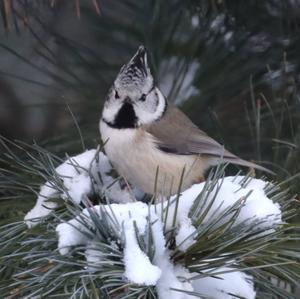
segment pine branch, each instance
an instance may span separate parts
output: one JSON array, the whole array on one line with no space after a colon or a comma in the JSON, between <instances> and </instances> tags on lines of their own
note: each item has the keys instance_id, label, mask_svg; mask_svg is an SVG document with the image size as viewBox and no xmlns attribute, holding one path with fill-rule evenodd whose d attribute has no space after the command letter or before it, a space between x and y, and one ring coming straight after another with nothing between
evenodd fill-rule
<instances>
[{"instance_id":1,"label":"pine branch","mask_svg":"<svg viewBox=\"0 0 300 299\"><path fill-rule=\"evenodd\" d=\"M0 253L0 290L5 297L17 298L29 295L34 296L68 298L86 297L93 298L158 298L156 287L134 284L125 278L124 252L126 244L125 229L115 213L116 206L108 204L93 207L90 200L86 199L83 206L57 196L61 206L34 228L29 230L22 221L1 226L0 237L1 248ZM150 205L145 232L139 230L138 225L134 224L134 229L139 248L154 262L156 252L155 241L157 220L162 219L162 225L172 263L185 266L191 274L188 282L244 271L252 276L258 291L257 298L265 298L272 295L276 298L295 298L293 294L274 284L274 279L287 282L292 289L300 281L300 269L299 264L300 254L298 244L300 238L298 225L285 223L274 226L275 218L248 219L238 222L250 193L226 208L216 205L224 182L224 167L220 167L211 173L189 212L195 231L178 243L177 237L178 229L178 217L176 205L181 212L182 202L179 195L156 207ZM38 146L16 145L27 157L27 161L23 161L19 156L9 152L9 147L4 143L8 153L5 158L14 170L9 178L1 178L1 182L12 186L25 175L40 177L44 180L51 181L58 194L67 192L60 178L55 174L54 164L61 163L59 158ZM67 254L61 255L62 248L57 248L57 224L70 223L74 233L79 229L86 243L72 246ZM264 191L270 199L281 204L282 214L287 222L295 213L295 201L287 192L283 191L275 184L265 184ZM237 176L231 178L232 182L240 182L242 188L247 188L255 180L248 176L242 178ZM150 213L151 208L156 213L162 213L156 220L152 218L154 214ZM35 190L35 179L25 185ZM24 190L16 188L13 195L24 194ZM190 294L204 298L200 293L178 290ZM73 167L82 167L74 160ZM78 222L67 222L76 217ZM186 248L182 246L185 242L189 244Z\"/></svg>"}]
</instances>

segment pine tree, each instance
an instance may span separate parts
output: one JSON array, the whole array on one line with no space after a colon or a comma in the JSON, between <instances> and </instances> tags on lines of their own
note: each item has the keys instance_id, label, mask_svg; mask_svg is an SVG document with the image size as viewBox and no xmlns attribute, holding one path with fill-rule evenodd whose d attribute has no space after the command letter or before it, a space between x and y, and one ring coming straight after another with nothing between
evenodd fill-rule
<instances>
[{"instance_id":1,"label":"pine tree","mask_svg":"<svg viewBox=\"0 0 300 299\"><path fill-rule=\"evenodd\" d=\"M276 182L267 192L273 201L281 204L285 223L262 237L262 229L253 230L259 223L232 226L243 204L234 205L226 211L231 217L221 225L222 216L208 227L203 224L205 210L197 213L205 199L203 194L196 200L191 213L197 232L196 243L183 252L178 248L172 228L166 237L173 263L186 266L191 272L204 274L209 268L215 270L208 275L218 274L218 270L228 264L238 271L244 271L253 277L259 298L298 298L294 292L299 280L299 232L296 200L293 194L299 191L299 93L299 6L298 2L281 0L251 1L241 4L230 1L100 1L31 1L5 0L0 4L6 38L0 40L1 55L20 63L24 69L9 70L0 60L1 84L1 93L8 99L14 98L14 124L5 136L12 138L24 136L22 119L23 91L32 90L44 99L44 104L38 105L41 113L49 111L48 128L39 137L38 144L30 145L30 141L12 143L8 139L2 138L0 190L1 215L0 288L6 298L16 298L32 294L65 298L110 298L157 298L156 287L130 284L124 279L123 242L117 247L111 245L116 230L105 216L100 220L90 211L94 229L89 232L97 250L107 257L102 268L93 273L84 257L85 249L82 245L74 248L71 255L62 256L57 249L57 236L55 228L60 222L69 220L80 213L84 207L90 209L91 202L106 204L104 193L95 192L79 206L57 197L60 208L38 226L29 230L21 220L33 204L41 185L50 180L59 195L65 187L55 172L55 167L64 161L66 152L70 155L76 154L87 148L96 148L100 140L97 125L104 97L118 69L135 51L138 44L144 44L149 50L155 76L169 99L182 107L197 124L243 157L257 161L277 172ZM140 248L153 258L154 245L151 236L151 222L148 218L148 238L136 231ZM208 177L206 188L211 191L224 176L224 170L219 168ZM62 131L58 119L68 118L68 123L63 125L64 133L56 134ZM25 41L30 41L30 53L34 53L34 58L28 57ZM63 32L64 20L71 20L71 25ZM85 34L93 41L89 45L85 43ZM227 167L227 174L236 171ZM111 258L107 252L114 252ZM207 258L212 258L207 266Z\"/></svg>"}]
</instances>

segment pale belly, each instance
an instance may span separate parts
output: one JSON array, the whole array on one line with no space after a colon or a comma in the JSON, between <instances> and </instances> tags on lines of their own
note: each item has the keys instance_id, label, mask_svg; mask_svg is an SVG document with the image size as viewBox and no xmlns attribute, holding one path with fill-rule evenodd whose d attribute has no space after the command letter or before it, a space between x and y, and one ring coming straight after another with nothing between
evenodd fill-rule
<instances>
[{"instance_id":1,"label":"pale belly","mask_svg":"<svg viewBox=\"0 0 300 299\"><path fill-rule=\"evenodd\" d=\"M124 177L130 183L134 186L142 190L146 193L152 194L157 193L165 196L177 193L180 183L182 175L183 176L181 190L184 190L193 184L202 180L204 172L208 166L208 162L199 156L195 155L180 155L164 153L156 148L152 140L151 135L147 133L143 130L129 129L118 130L111 128L101 121L100 124L100 130L103 142L105 142L105 151L108 157L120 175Z\"/></svg>"}]
</instances>

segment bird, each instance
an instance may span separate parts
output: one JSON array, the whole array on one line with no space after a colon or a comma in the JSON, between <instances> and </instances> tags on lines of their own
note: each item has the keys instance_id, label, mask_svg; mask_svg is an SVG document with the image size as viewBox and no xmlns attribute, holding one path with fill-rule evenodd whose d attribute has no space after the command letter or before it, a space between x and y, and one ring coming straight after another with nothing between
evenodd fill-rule
<instances>
[{"instance_id":1,"label":"bird","mask_svg":"<svg viewBox=\"0 0 300 299\"><path fill-rule=\"evenodd\" d=\"M121 176L133 186L147 194L159 194L163 196L168 196L176 194L180 185L180 191L184 191L194 184L204 182L206 170L220 163L231 163L261 170L268 171L268 169L256 164L242 159L227 150L220 144L195 125L181 110L167 100L155 83L148 62L148 55L145 46L140 46L137 51L127 64L123 65L105 99L99 126L105 152L114 167Z\"/></svg>"}]
</instances>

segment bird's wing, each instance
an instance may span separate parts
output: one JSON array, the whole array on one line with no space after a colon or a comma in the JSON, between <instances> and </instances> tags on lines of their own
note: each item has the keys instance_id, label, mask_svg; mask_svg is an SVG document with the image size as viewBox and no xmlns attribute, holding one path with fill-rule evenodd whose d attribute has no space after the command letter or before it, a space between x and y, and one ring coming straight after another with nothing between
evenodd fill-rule
<instances>
[{"instance_id":1,"label":"bird's wing","mask_svg":"<svg viewBox=\"0 0 300 299\"><path fill-rule=\"evenodd\" d=\"M223 159L224 161L255 168L270 172L268 169L253 163L241 159L227 150L220 144L201 130L182 112L177 108L169 104L169 105L165 114L160 120L145 127L146 131L152 135L159 149L165 152L183 155L200 154Z\"/></svg>"},{"instance_id":2,"label":"bird's wing","mask_svg":"<svg viewBox=\"0 0 300 299\"><path fill-rule=\"evenodd\" d=\"M159 120L146 127L146 131L151 134L160 149L167 152L185 155L196 154L204 154L216 156L220 156L225 155L224 147L217 142L202 131L183 113L177 108L169 104L169 106L164 116ZM234 155L228 152L227 151L226 156L233 157Z\"/></svg>"}]
</instances>

